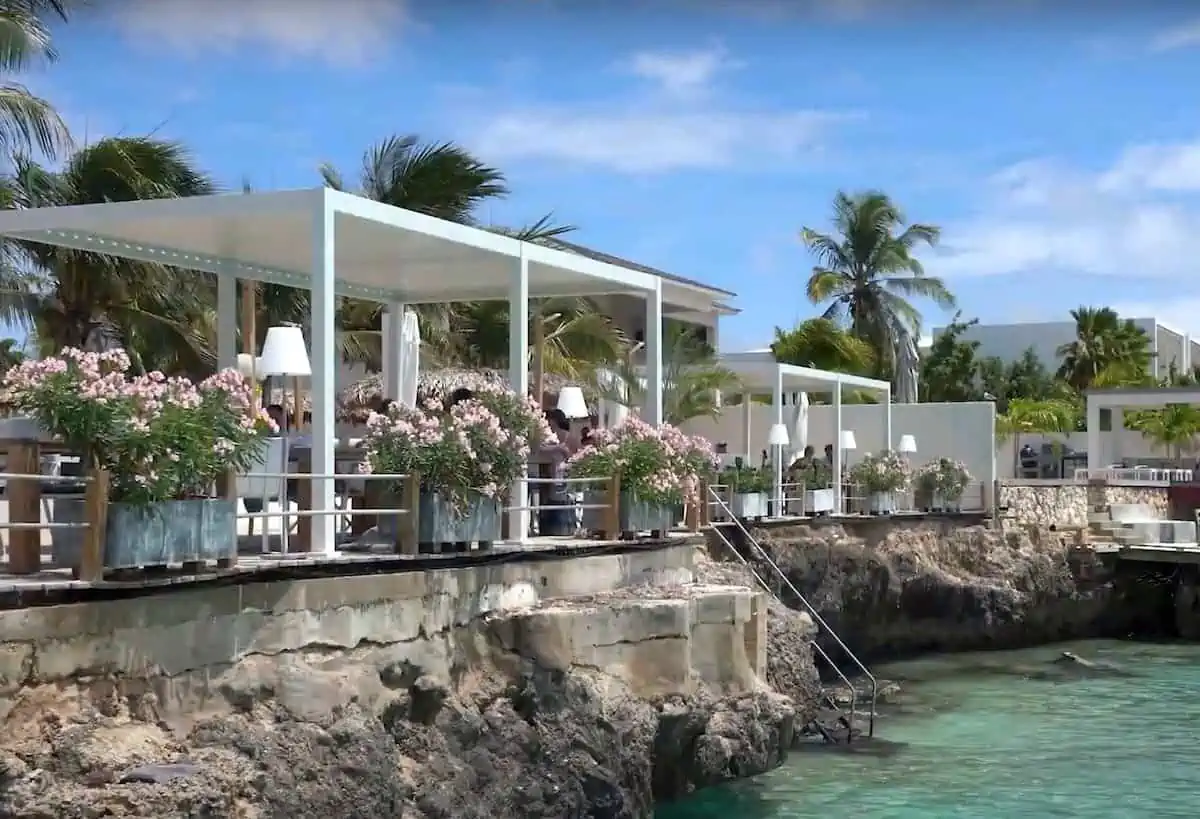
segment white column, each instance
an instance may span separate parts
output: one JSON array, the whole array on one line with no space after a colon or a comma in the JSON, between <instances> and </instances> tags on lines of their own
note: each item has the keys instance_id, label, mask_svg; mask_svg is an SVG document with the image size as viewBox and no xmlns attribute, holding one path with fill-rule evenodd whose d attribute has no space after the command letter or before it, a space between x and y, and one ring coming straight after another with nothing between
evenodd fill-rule
<instances>
[{"instance_id":1,"label":"white column","mask_svg":"<svg viewBox=\"0 0 1200 819\"><path fill-rule=\"evenodd\" d=\"M404 303L390 303L385 307L381 325L382 332L383 398L398 401L400 397L401 382L400 365L400 348L405 307Z\"/></svg>"},{"instance_id":2,"label":"white column","mask_svg":"<svg viewBox=\"0 0 1200 819\"><path fill-rule=\"evenodd\" d=\"M1104 468L1103 455L1101 451L1100 406L1098 400L1092 396L1088 396L1086 400L1086 432L1088 463L1088 470L1099 470Z\"/></svg>"},{"instance_id":3,"label":"white column","mask_svg":"<svg viewBox=\"0 0 1200 819\"><path fill-rule=\"evenodd\" d=\"M843 455L841 435L843 426L841 384L839 382L834 384L833 394L834 410L833 470L834 514L840 515L845 513L842 476L843 470Z\"/></svg>"},{"instance_id":4,"label":"white column","mask_svg":"<svg viewBox=\"0 0 1200 819\"><path fill-rule=\"evenodd\" d=\"M772 513L773 517L782 517L782 483L784 447L772 446L769 451L773 470ZM783 369L776 364L775 383L773 393L774 419L773 424L782 424L784 415L783 406L784 395L783 390Z\"/></svg>"},{"instance_id":5,"label":"white column","mask_svg":"<svg viewBox=\"0 0 1200 819\"><path fill-rule=\"evenodd\" d=\"M519 395L527 395L529 391L529 294L528 263L524 255L524 244L520 256L516 262L510 283L509 298L510 332L510 387ZM509 538L522 543L528 539L530 513L525 508L509 513ZM511 505L517 507L528 507L529 497L526 466L511 487Z\"/></svg>"},{"instance_id":6,"label":"white column","mask_svg":"<svg viewBox=\"0 0 1200 819\"><path fill-rule=\"evenodd\" d=\"M752 456L751 446L752 444L752 395L746 392L742 397L743 427L743 445L742 450L747 466L754 466L756 461Z\"/></svg>"},{"instance_id":7,"label":"white column","mask_svg":"<svg viewBox=\"0 0 1200 819\"><path fill-rule=\"evenodd\" d=\"M337 364L335 326L335 221L333 208L323 191L313 221L313 273L311 285L311 383L313 416L312 431L312 474L331 474L335 468L335 384ZM311 529L312 537L311 549L315 553L333 554L335 550L335 517L327 514L312 517ZM314 512L328 512L334 509L334 484L332 480L315 480L312 489L312 507Z\"/></svg>"},{"instance_id":8,"label":"white column","mask_svg":"<svg viewBox=\"0 0 1200 819\"><path fill-rule=\"evenodd\" d=\"M659 425L663 423L663 320L661 280L656 277L653 289L646 294L645 340L646 377L645 405L643 409L643 420L652 425Z\"/></svg>"},{"instance_id":9,"label":"white column","mask_svg":"<svg viewBox=\"0 0 1200 819\"><path fill-rule=\"evenodd\" d=\"M237 367L237 279L230 275L218 275L217 305L218 315L217 331L218 367L222 369Z\"/></svg>"},{"instance_id":10,"label":"white column","mask_svg":"<svg viewBox=\"0 0 1200 819\"><path fill-rule=\"evenodd\" d=\"M896 446L896 442L893 438L892 427L892 407L890 391L883 393L882 405L883 403L884 443L884 448L890 450L894 450Z\"/></svg>"}]
</instances>

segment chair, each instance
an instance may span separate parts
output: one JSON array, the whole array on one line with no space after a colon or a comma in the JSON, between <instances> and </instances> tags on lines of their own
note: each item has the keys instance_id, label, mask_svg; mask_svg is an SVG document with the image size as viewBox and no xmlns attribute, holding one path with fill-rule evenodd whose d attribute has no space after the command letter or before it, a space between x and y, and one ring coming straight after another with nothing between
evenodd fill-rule
<instances>
[{"instance_id":1,"label":"chair","mask_svg":"<svg viewBox=\"0 0 1200 819\"><path fill-rule=\"evenodd\" d=\"M269 511L269 506L273 501L281 503L281 521L283 509L291 507L285 495L281 501L281 490L283 482L277 478L261 477L265 474L278 474L283 468L284 440L280 437L273 437L268 439L260 457L248 466L246 472L237 476L236 481L237 494L249 514L250 510L245 500L257 500L261 505L261 511ZM263 518L262 535L262 552L266 554L269 550L269 533L268 518ZM254 517L249 522L249 535L254 536Z\"/></svg>"}]
</instances>

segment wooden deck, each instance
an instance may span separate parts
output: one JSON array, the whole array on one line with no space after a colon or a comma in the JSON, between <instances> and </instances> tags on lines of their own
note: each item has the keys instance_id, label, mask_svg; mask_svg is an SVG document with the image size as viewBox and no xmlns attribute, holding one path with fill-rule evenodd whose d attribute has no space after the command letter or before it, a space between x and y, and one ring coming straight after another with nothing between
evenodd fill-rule
<instances>
[{"instance_id":1,"label":"wooden deck","mask_svg":"<svg viewBox=\"0 0 1200 819\"><path fill-rule=\"evenodd\" d=\"M201 584L262 582L328 576L423 571L529 560L562 559L658 548L701 540L703 533L679 531L670 533L665 539L627 540L600 540L563 537L534 538L524 544L498 543L489 549L447 554L401 555L380 546L365 552L359 549L339 551L332 556L312 553L242 553L234 567L221 569L213 565L200 571L171 567L88 582L73 579L69 569L47 569L35 574L10 574L5 564L0 563L0 610L58 604L90 599L117 598L155 593Z\"/></svg>"}]
</instances>

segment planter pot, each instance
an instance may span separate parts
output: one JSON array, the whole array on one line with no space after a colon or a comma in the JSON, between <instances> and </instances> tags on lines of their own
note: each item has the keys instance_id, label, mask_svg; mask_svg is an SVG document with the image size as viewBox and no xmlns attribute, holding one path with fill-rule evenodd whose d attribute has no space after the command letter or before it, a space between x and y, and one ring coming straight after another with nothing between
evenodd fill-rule
<instances>
[{"instance_id":1,"label":"planter pot","mask_svg":"<svg viewBox=\"0 0 1200 819\"><path fill-rule=\"evenodd\" d=\"M113 503L109 505L103 564L106 571L222 559L237 559L237 545L234 501L223 499L195 499L146 504ZM71 568L79 566L83 540L82 530L54 530L52 541L52 560L56 567ZM81 499L63 498L53 501L51 518L55 522L84 523L84 503Z\"/></svg>"},{"instance_id":2,"label":"planter pot","mask_svg":"<svg viewBox=\"0 0 1200 819\"><path fill-rule=\"evenodd\" d=\"M677 506L669 504L665 505L642 501L630 493L621 492L618 513L618 524L620 531L611 535L647 532L657 532L665 534L673 527ZM606 526L606 510L598 508L592 509L584 508L583 528L592 531L604 531ZM584 505L605 504L608 500L608 493L601 491L590 490L584 493Z\"/></svg>"},{"instance_id":3,"label":"planter pot","mask_svg":"<svg viewBox=\"0 0 1200 819\"><path fill-rule=\"evenodd\" d=\"M936 492L932 494L930 504L930 510L934 512L957 512L961 510L961 495L952 498Z\"/></svg>"},{"instance_id":4,"label":"planter pot","mask_svg":"<svg viewBox=\"0 0 1200 819\"><path fill-rule=\"evenodd\" d=\"M768 495L764 493L738 493L731 496L730 508L734 516L741 518L760 518L768 515Z\"/></svg>"},{"instance_id":5,"label":"planter pot","mask_svg":"<svg viewBox=\"0 0 1200 819\"><path fill-rule=\"evenodd\" d=\"M894 513L895 509L895 494L891 492L870 492L868 499L868 506L870 514L875 515L890 515Z\"/></svg>"},{"instance_id":6,"label":"planter pot","mask_svg":"<svg viewBox=\"0 0 1200 819\"><path fill-rule=\"evenodd\" d=\"M834 512L835 498L833 488L814 490L806 490L804 494L804 512L808 515L830 513Z\"/></svg>"},{"instance_id":7,"label":"planter pot","mask_svg":"<svg viewBox=\"0 0 1200 819\"><path fill-rule=\"evenodd\" d=\"M459 512L438 493L422 490L419 499L418 541L420 551L427 553L440 552L443 544L453 545L457 551L466 551L470 543L478 543L481 549L488 548L496 541L501 540L501 503L499 498L490 498L480 495L473 495L468 498L466 508ZM379 531L381 535L394 541L397 537L400 515L394 516L380 516Z\"/></svg>"}]
</instances>

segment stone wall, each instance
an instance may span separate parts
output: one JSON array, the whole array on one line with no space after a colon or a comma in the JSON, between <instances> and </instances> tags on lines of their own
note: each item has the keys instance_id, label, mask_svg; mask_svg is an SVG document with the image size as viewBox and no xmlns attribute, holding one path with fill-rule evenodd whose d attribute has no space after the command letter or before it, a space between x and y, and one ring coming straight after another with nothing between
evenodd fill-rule
<instances>
[{"instance_id":1,"label":"stone wall","mask_svg":"<svg viewBox=\"0 0 1200 819\"><path fill-rule=\"evenodd\" d=\"M1000 482L999 505L1008 509L1003 513L1006 522L1017 525L1054 526L1062 528L1087 527L1091 510L1115 504L1140 504L1152 508L1159 517L1166 518L1168 513L1168 493L1166 485L1091 483L1085 481L1053 480L1009 480Z\"/></svg>"}]
</instances>

